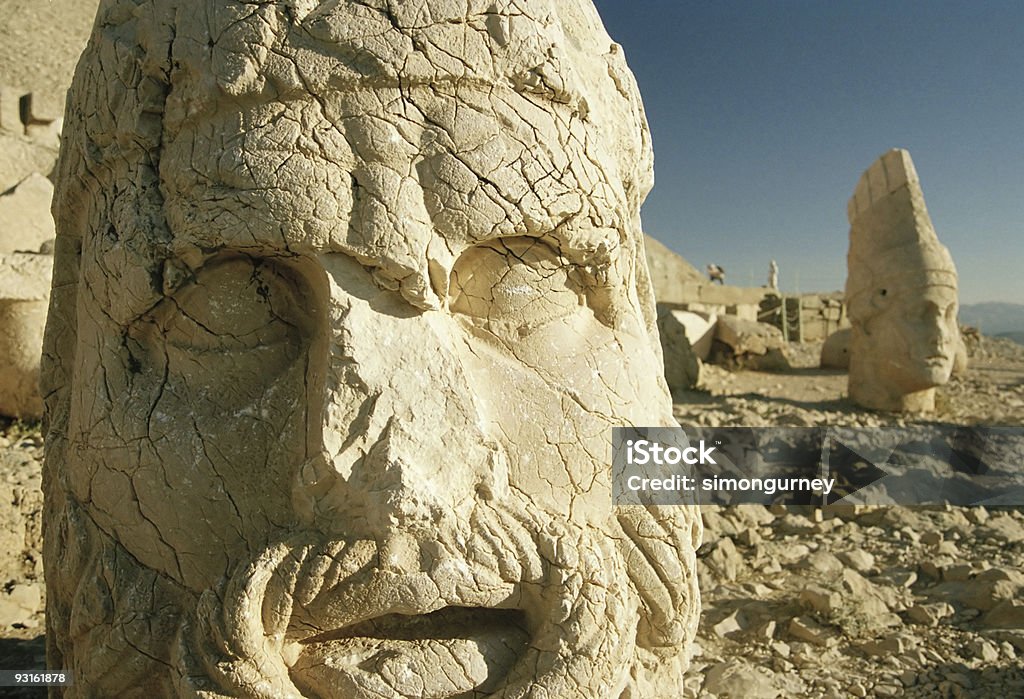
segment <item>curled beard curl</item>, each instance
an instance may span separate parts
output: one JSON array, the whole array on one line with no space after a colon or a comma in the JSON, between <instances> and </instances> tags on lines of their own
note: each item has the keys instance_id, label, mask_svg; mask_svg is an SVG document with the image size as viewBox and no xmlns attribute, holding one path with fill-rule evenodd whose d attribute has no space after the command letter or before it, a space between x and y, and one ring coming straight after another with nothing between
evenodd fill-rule
<instances>
[{"instance_id":1,"label":"curled beard curl","mask_svg":"<svg viewBox=\"0 0 1024 699\"><path fill-rule=\"evenodd\" d=\"M380 570L381 543L333 540L306 533L278 542L238 568L223 586L203 592L195 612L184 617L173 653L179 695L212 699L224 697L278 698L304 696L290 669L301 647L288 633L314 609L344 609L354 623L368 617L360 590L431 586L436 594L429 604L407 613L423 613L471 599L507 599L500 605L525 611L530 629L530 642L489 699L531 699L640 696L640 687L655 687L649 676L659 665L680 675L687 659L672 664L670 656L679 656L695 632L697 606L692 537L699 537L699 525L678 530L679 517L654 516L646 507L619 513L617 533L547 517L542 523L527 507L480 502L457 536L443 535L438 544L445 570L466 570L460 579L447 580L437 565L430 573L395 574ZM391 601L373 603L385 612L400 608L401 591ZM655 652L638 656L637 643ZM350 616L362 606L363 616Z\"/></svg>"},{"instance_id":2,"label":"curled beard curl","mask_svg":"<svg viewBox=\"0 0 1024 699\"><path fill-rule=\"evenodd\" d=\"M701 517L696 507L670 506L666 507L629 505L616 507L616 520L623 534L617 541L617 549L627 568L630 580L641 606L636 635L637 654L629 683L622 695L622 699L674 699L683 695L683 676L689 665L691 644L696 635L700 611L700 597L697 576L696 551L704 534Z\"/></svg>"}]
</instances>

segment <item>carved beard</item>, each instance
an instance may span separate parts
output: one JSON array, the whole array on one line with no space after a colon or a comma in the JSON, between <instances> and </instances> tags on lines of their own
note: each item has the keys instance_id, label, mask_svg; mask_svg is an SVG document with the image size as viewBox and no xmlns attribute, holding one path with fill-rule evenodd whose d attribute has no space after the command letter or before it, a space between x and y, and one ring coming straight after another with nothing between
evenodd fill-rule
<instances>
[{"instance_id":1,"label":"carved beard","mask_svg":"<svg viewBox=\"0 0 1024 699\"><path fill-rule=\"evenodd\" d=\"M399 533L426 564L419 570L386 569L388 542L326 540L302 535L269 547L238 570L222 588L203 592L195 613L188 616L179 635L175 661L181 676L180 694L205 697L343 696L349 699L380 697L619 697L627 684L634 659L639 609L623 560L606 531L547 518L543 524L525 511L482 502L455 536L439 539L436 531L427 539Z\"/></svg>"},{"instance_id":2,"label":"carved beard","mask_svg":"<svg viewBox=\"0 0 1024 699\"><path fill-rule=\"evenodd\" d=\"M114 539L97 527L79 505L57 488L47 502L59 527L49 532L47 639L52 666L72 669L77 681L63 695L235 697L270 697L316 695L358 697L360 691L378 691L374 696L402 696L398 677L384 662L355 672L315 672L334 648L361 633L379 637L389 632L388 619L356 624L341 634L317 625L318 611L344 623L346 606L388 605L387 590L399 595L430 579L436 594L443 592L433 578L379 569L382 546L370 541L347 542L300 534L274 545L240 566L227 583L198 597L137 561ZM461 566L472 574L473 588L449 586L446 600L435 596L434 605L472 601L474 588L481 602L504 599L507 610L482 614L498 614L498 622L520 619L523 626L505 623L496 635L479 630L478 610L466 612L464 642L437 643L433 648L450 649L463 661L474 648L487 667L479 685L462 696L628 698L679 697L688 660L686 649L695 632L699 602L695 577L694 548L700 537L699 517L689 508L621 508L607 526L585 528L519 507L516 514L483 502L454 540L420 537L420 546L437 551L464 551ZM405 696L460 696L455 693L428 694L422 686ZM448 555L446 570L459 570L460 559ZM412 612L424 608L413 595L406 597ZM466 680L479 679L479 667L467 669Z\"/></svg>"}]
</instances>

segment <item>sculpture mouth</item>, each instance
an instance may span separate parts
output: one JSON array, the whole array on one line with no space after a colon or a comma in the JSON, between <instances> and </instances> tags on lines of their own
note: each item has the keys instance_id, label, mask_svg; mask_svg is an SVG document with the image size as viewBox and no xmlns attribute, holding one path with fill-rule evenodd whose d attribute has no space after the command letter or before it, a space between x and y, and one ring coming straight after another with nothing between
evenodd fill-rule
<instances>
[{"instance_id":1,"label":"sculpture mouth","mask_svg":"<svg viewBox=\"0 0 1024 699\"><path fill-rule=\"evenodd\" d=\"M531 637L525 612L515 609L448 606L426 614L387 614L306 638L299 643L299 653L290 670L294 682L303 692L319 696L342 696L354 699L385 696L446 698L489 694L500 688L512 668L525 652Z\"/></svg>"},{"instance_id":2,"label":"sculpture mouth","mask_svg":"<svg viewBox=\"0 0 1024 699\"><path fill-rule=\"evenodd\" d=\"M448 606L433 612L417 615L392 613L306 638L299 644L304 646L356 638L415 641L440 640L462 637L474 630L481 628L526 628L526 615L522 610L514 609Z\"/></svg>"}]
</instances>

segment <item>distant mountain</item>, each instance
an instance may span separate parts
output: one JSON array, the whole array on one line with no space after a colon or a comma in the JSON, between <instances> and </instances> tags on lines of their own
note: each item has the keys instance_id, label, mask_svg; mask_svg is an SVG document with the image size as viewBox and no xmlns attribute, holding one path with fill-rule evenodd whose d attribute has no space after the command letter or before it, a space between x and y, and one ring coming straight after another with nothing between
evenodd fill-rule
<instances>
[{"instance_id":1,"label":"distant mountain","mask_svg":"<svg viewBox=\"0 0 1024 699\"><path fill-rule=\"evenodd\" d=\"M1024 332L1009 332L997 334L997 337L1009 339L1019 344L1024 345Z\"/></svg>"},{"instance_id":2,"label":"distant mountain","mask_svg":"<svg viewBox=\"0 0 1024 699\"><path fill-rule=\"evenodd\" d=\"M989 336L1000 335L1019 334L1024 337L1024 305L1011 303L993 302L985 303L964 305L960 307L959 320L962 325L968 325L976 327L984 334ZM1019 342L1019 338L1011 338Z\"/></svg>"}]
</instances>

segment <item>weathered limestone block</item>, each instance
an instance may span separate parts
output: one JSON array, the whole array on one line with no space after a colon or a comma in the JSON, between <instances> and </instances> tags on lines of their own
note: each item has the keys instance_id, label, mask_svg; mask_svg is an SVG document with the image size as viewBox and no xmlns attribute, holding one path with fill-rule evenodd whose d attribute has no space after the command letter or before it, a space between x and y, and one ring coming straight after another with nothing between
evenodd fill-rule
<instances>
[{"instance_id":1,"label":"weathered limestone block","mask_svg":"<svg viewBox=\"0 0 1024 699\"><path fill-rule=\"evenodd\" d=\"M72 88L57 175L55 280L43 356L49 425L44 476L48 663L75 673L64 696L362 697L678 698L698 615L695 551L702 535L699 515L688 508L615 508L611 499L610 431L616 425L673 426L638 212L653 180L650 140L635 82L589 0L259 2L104 0Z\"/></svg>"},{"instance_id":2,"label":"weathered limestone block","mask_svg":"<svg viewBox=\"0 0 1024 699\"><path fill-rule=\"evenodd\" d=\"M850 328L843 328L829 335L823 344L820 356L820 368L826 368L848 370L850 363L850 345L852 332Z\"/></svg>"},{"instance_id":3,"label":"weathered limestone block","mask_svg":"<svg viewBox=\"0 0 1024 699\"><path fill-rule=\"evenodd\" d=\"M704 362L710 354L715 334L718 315L712 314L705 314L688 311L674 311L672 315L682 326L688 340L697 358Z\"/></svg>"},{"instance_id":4,"label":"weathered limestone block","mask_svg":"<svg viewBox=\"0 0 1024 699\"><path fill-rule=\"evenodd\" d=\"M50 255L40 254L12 253L0 256L0 415L21 418L39 418L42 414L42 401L39 387L41 350L49 296L50 278L53 259Z\"/></svg>"},{"instance_id":5,"label":"weathered limestone block","mask_svg":"<svg viewBox=\"0 0 1024 699\"><path fill-rule=\"evenodd\" d=\"M846 295L851 324L849 398L862 406L880 410L918 412L934 410L934 387L948 382L959 343L957 284L956 270L948 251L938 240L929 216L915 168L907 151L894 149L884 154L862 175L847 209L851 227Z\"/></svg>"},{"instance_id":6,"label":"weathered limestone block","mask_svg":"<svg viewBox=\"0 0 1024 699\"><path fill-rule=\"evenodd\" d=\"M0 255L15 252L37 252L44 243L53 239L55 234L54 224L50 209L53 192L53 186L45 176L34 172L14 188L10 193L0 196Z\"/></svg>"},{"instance_id":7,"label":"weathered limestone block","mask_svg":"<svg viewBox=\"0 0 1024 699\"><path fill-rule=\"evenodd\" d=\"M695 314L658 306L658 327L664 362L665 376L670 392L685 391L697 385L700 377L701 361L689 339L687 323L691 321L687 316L700 317ZM710 336L707 343L710 350Z\"/></svg>"},{"instance_id":8,"label":"weathered limestone block","mask_svg":"<svg viewBox=\"0 0 1024 699\"><path fill-rule=\"evenodd\" d=\"M645 235L645 256L657 302L678 304L696 300L698 296L698 289L706 284L706 277L681 256L650 235Z\"/></svg>"},{"instance_id":9,"label":"weathered limestone block","mask_svg":"<svg viewBox=\"0 0 1024 699\"><path fill-rule=\"evenodd\" d=\"M0 131L0 193L7 192L35 173L49 174L53 169L57 158L57 143L39 142L20 134Z\"/></svg>"},{"instance_id":10,"label":"weathered limestone block","mask_svg":"<svg viewBox=\"0 0 1024 699\"><path fill-rule=\"evenodd\" d=\"M764 355L770 350L784 347L786 343L779 329L765 323L741 319L733 316L723 315L718 317L715 338L729 347L736 356L749 354L754 355Z\"/></svg>"}]
</instances>

